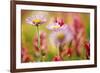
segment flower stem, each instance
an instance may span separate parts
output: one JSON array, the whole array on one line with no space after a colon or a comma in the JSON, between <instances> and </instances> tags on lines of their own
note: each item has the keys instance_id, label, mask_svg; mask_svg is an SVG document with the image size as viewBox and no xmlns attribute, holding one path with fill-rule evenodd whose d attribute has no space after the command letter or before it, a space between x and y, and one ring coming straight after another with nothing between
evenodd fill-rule
<instances>
[{"instance_id":1,"label":"flower stem","mask_svg":"<svg viewBox=\"0 0 100 73\"><path fill-rule=\"evenodd\" d=\"M60 44L58 48L59 49L58 56L61 56L59 57L63 60L62 54L63 48L61 44Z\"/></svg>"},{"instance_id":2,"label":"flower stem","mask_svg":"<svg viewBox=\"0 0 100 73\"><path fill-rule=\"evenodd\" d=\"M39 31L39 27L37 25L37 29L38 37L38 47L40 51L40 38Z\"/></svg>"},{"instance_id":3,"label":"flower stem","mask_svg":"<svg viewBox=\"0 0 100 73\"><path fill-rule=\"evenodd\" d=\"M39 26L37 26L37 30L38 38L38 48L40 52L40 61L41 59L41 54L40 43L40 37L39 30Z\"/></svg>"},{"instance_id":4,"label":"flower stem","mask_svg":"<svg viewBox=\"0 0 100 73\"><path fill-rule=\"evenodd\" d=\"M59 51L60 53L59 46L60 45L55 46L58 48L57 53L58 57L59 55Z\"/></svg>"}]
</instances>

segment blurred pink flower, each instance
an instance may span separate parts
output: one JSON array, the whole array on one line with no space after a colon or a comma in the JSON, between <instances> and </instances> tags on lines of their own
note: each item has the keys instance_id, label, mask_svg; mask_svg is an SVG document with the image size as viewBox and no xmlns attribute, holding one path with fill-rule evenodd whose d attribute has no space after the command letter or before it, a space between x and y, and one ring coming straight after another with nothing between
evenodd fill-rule
<instances>
[{"instance_id":1,"label":"blurred pink flower","mask_svg":"<svg viewBox=\"0 0 100 73\"><path fill-rule=\"evenodd\" d=\"M59 24L60 26L64 25L64 20L61 18L56 17L55 20L55 22Z\"/></svg>"},{"instance_id":2,"label":"blurred pink flower","mask_svg":"<svg viewBox=\"0 0 100 73\"><path fill-rule=\"evenodd\" d=\"M38 47L38 37L36 35L33 39L33 45L36 51L41 51L39 50L46 51L47 51L47 46L46 33L45 32L41 32L40 35L40 50Z\"/></svg>"},{"instance_id":3,"label":"blurred pink flower","mask_svg":"<svg viewBox=\"0 0 100 73\"><path fill-rule=\"evenodd\" d=\"M75 49L77 56L80 56L81 52L81 47L82 47L85 40L84 39L85 35L85 31L84 24L80 15L76 14L77 15L73 15L73 23L72 28L74 35L74 41L73 39L75 46L74 44L75 48Z\"/></svg>"},{"instance_id":4,"label":"blurred pink flower","mask_svg":"<svg viewBox=\"0 0 100 73\"><path fill-rule=\"evenodd\" d=\"M71 57L73 53L73 52L72 48L66 48L65 51L64 49L62 53L61 53L63 57L66 56Z\"/></svg>"},{"instance_id":5,"label":"blurred pink flower","mask_svg":"<svg viewBox=\"0 0 100 73\"><path fill-rule=\"evenodd\" d=\"M56 30L61 27L60 26L58 23L51 23L53 24L49 24L47 27L47 29L52 30Z\"/></svg>"},{"instance_id":6,"label":"blurred pink flower","mask_svg":"<svg viewBox=\"0 0 100 73\"><path fill-rule=\"evenodd\" d=\"M29 24L37 26L45 23L46 22L46 18L42 15L34 15L36 16L28 17L26 20L26 22Z\"/></svg>"},{"instance_id":7,"label":"blurred pink flower","mask_svg":"<svg viewBox=\"0 0 100 73\"><path fill-rule=\"evenodd\" d=\"M47 28L47 29L52 30L56 30L64 28L66 24L64 24L64 20L61 18L55 18L54 22L48 25Z\"/></svg>"},{"instance_id":8,"label":"blurred pink flower","mask_svg":"<svg viewBox=\"0 0 100 73\"><path fill-rule=\"evenodd\" d=\"M28 62L32 61L32 59L30 55L28 53L28 49L26 48L22 48L21 51L21 61L24 62Z\"/></svg>"},{"instance_id":9,"label":"blurred pink flower","mask_svg":"<svg viewBox=\"0 0 100 73\"><path fill-rule=\"evenodd\" d=\"M66 53L68 57L72 56L72 52L73 52L71 48L68 48Z\"/></svg>"},{"instance_id":10,"label":"blurred pink flower","mask_svg":"<svg viewBox=\"0 0 100 73\"><path fill-rule=\"evenodd\" d=\"M90 55L90 43L88 42L85 43L86 54L86 58L89 59Z\"/></svg>"},{"instance_id":11,"label":"blurred pink flower","mask_svg":"<svg viewBox=\"0 0 100 73\"><path fill-rule=\"evenodd\" d=\"M61 57L60 56L56 56L51 60L56 61L62 61Z\"/></svg>"},{"instance_id":12,"label":"blurred pink flower","mask_svg":"<svg viewBox=\"0 0 100 73\"><path fill-rule=\"evenodd\" d=\"M69 26L65 25L65 27L52 32L50 36L50 37L56 46L57 45L64 44L65 43L69 43L73 38L73 33Z\"/></svg>"}]
</instances>

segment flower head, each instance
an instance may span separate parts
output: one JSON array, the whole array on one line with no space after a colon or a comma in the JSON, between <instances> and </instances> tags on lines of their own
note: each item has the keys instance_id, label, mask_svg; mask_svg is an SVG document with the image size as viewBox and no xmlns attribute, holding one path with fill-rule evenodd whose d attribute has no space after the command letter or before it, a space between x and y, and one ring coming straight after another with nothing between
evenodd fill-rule
<instances>
[{"instance_id":1,"label":"flower head","mask_svg":"<svg viewBox=\"0 0 100 73\"><path fill-rule=\"evenodd\" d=\"M62 60L60 56L56 56L51 60L56 61L61 61Z\"/></svg>"},{"instance_id":2,"label":"flower head","mask_svg":"<svg viewBox=\"0 0 100 73\"><path fill-rule=\"evenodd\" d=\"M64 25L64 20L61 18L56 17L55 20L55 22L59 24L60 26Z\"/></svg>"},{"instance_id":3,"label":"flower head","mask_svg":"<svg viewBox=\"0 0 100 73\"><path fill-rule=\"evenodd\" d=\"M47 27L47 29L52 30L56 30L61 27L60 26L58 23L51 23L53 24L49 24Z\"/></svg>"},{"instance_id":4,"label":"flower head","mask_svg":"<svg viewBox=\"0 0 100 73\"><path fill-rule=\"evenodd\" d=\"M34 15L36 16L28 17L26 20L26 21L29 25L30 24L37 26L42 24L46 22L46 18L42 15Z\"/></svg>"},{"instance_id":5,"label":"flower head","mask_svg":"<svg viewBox=\"0 0 100 73\"><path fill-rule=\"evenodd\" d=\"M86 54L86 58L89 59L90 55L90 43L88 42L86 43L85 44Z\"/></svg>"},{"instance_id":6,"label":"flower head","mask_svg":"<svg viewBox=\"0 0 100 73\"><path fill-rule=\"evenodd\" d=\"M54 22L48 25L47 28L47 29L52 30L57 30L62 28L63 26L64 28L65 23L64 25L64 20L60 18L55 18Z\"/></svg>"},{"instance_id":7,"label":"flower head","mask_svg":"<svg viewBox=\"0 0 100 73\"><path fill-rule=\"evenodd\" d=\"M70 27L66 25L64 28L61 28L51 33L50 37L56 46L58 43L58 45L61 44L67 43L71 41L73 38L73 33L70 28Z\"/></svg>"},{"instance_id":8,"label":"flower head","mask_svg":"<svg viewBox=\"0 0 100 73\"><path fill-rule=\"evenodd\" d=\"M32 61L32 57L28 54L28 49L26 48L22 48L21 51L21 61L24 62L28 62Z\"/></svg>"}]
</instances>

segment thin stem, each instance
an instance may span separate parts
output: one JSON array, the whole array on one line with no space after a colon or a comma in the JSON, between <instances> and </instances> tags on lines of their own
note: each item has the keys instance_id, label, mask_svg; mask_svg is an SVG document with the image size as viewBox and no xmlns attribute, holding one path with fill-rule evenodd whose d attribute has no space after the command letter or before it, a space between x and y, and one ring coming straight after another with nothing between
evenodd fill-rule
<instances>
[{"instance_id":1,"label":"thin stem","mask_svg":"<svg viewBox=\"0 0 100 73\"><path fill-rule=\"evenodd\" d=\"M58 49L59 47L59 51L58 54L63 61L63 57L62 54L63 48L62 44L59 44Z\"/></svg>"},{"instance_id":2,"label":"thin stem","mask_svg":"<svg viewBox=\"0 0 100 73\"><path fill-rule=\"evenodd\" d=\"M60 50L59 45L58 43L57 48L58 48L57 55L60 56L60 52L59 54Z\"/></svg>"},{"instance_id":3,"label":"thin stem","mask_svg":"<svg viewBox=\"0 0 100 73\"><path fill-rule=\"evenodd\" d=\"M39 61L41 61L41 54L40 43L40 37L39 30L39 26L37 26L37 30L38 38L38 48L40 52L40 57Z\"/></svg>"},{"instance_id":4,"label":"thin stem","mask_svg":"<svg viewBox=\"0 0 100 73\"><path fill-rule=\"evenodd\" d=\"M37 26L37 30L38 36L38 47L40 51L40 37L39 30L39 26Z\"/></svg>"}]
</instances>

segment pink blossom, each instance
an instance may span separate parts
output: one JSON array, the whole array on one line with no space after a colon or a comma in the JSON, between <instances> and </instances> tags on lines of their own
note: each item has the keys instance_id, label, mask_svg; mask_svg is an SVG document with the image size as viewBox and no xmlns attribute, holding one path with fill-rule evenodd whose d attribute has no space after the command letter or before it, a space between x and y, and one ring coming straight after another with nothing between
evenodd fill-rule
<instances>
[{"instance_id":1,"label":"pink blossom","mask_svg":"<svg viewBox=\"0 0 100 73\"><path fill-rule=\"evenodd\" d=\"M68 57L72 56L72 52L73 52L71 48L68 48L66 53Z\"/></svg>"},{"instance_id":2,"label":"pink blossom","mask_svg":"<svg viewBox=\"0 0 100 73\"><path fill-rule=\"evenodd\" d=\"M56 17L55 20L55 22L59 24L60 26L64 25L64 20L61 18Z\"/></svg>"},{"instance_id":3,"label":"pink blossom","mask_svg":"<svg viewBox=\"0 0 100 73\"><path fill-rule=\"evenodd\" d=\"M28 62L32 61L32 59L30 55L28 53L28 49L26 48L22 48L21 51L21 61L24 62Z\"/></svg>"},{"instance_id":4,"label":"pink blossom","mask_svg":"<svg viewBox=\"0 0 100 73\"><path fill-rule=\"evenodd\" d=\"M77 15L73 15L73 20L72 29L74 34L74 38L73 42L75 43L72 43L76 45L74 45L75 47L75 48L77 56L80 56L81 52L81 47L83 46L85 34L85 29L84 31L85 27L84 29L84 24L81 17L79 16L81 15L75 14Z\"/></svg>"},{"instance_id":5,"label":"pink blossom","mask_svg":"<svg viewBox=\"0 0 100 73\"><path fill-rule=\"evenodd\" d=\"M65 27L52 32L50 36L50 38L55 45L61 45L59 44L69 43L73 38L73 33L69 26L65 25Z\"/></svg>"},{"instance_id":6,"label":"pink blossom","mask_svg":"<svg viewBox=\"0 0 100 73\"><path fill-rule=\"evenodd\" d=\"M73 52L72 48L66 48L65 51L64 49L62 53L61 53L63 57L66 56L71 57L73 53Z\"/></svg>"},{"instance_id":7,"label":"pink blossom","mask_svg":"<svg viewBox=\"0 0 100 73\"><path fill-rule=\"evenodd\" d=\"M46 22L46 18L42 15L35 15L31 17L28 17L26 20L27 23L33 25L37 26L45 23Z\"/></svg>"},{"instance_id":8,"label":"pink blossom","mask_svg":"<svg viewBox=\"0 0 100 73\"><path fill-rule=\"evenodd\" d=\"M48 25L47 28L47 29L52 30L56 30L64 28L66 24L64 24L64 20L61 18L55 18L54 22Z\"/></svg>"},{"instance_id":9,"label":"pink blossom","mask_svg":"<svg viewBox=\"0 0 100 73\"><path fill-rule=\"evenodd\" d=\"M86 54L86 58L89 59L90 55L90 43L88 42L85 43Z\"/></svg>"},{"instance_id":10,"label":"pink blossom","mask_svg":"<svg viewBox=\"0 0 100 73\"><path fill-rule=\"evenodd\" d=\"M62 60L60 56L56 56L51 60L56 61L61 61Z\"/></svg>"},{"instance_id":11,"label":"pink blossom","mask_svg":"<svg viewBox=\"0 0 100 73\"><path fill-rule=\"evenodd\" d=\"M41 50L45 50L46 52L47 46L46 33L45 32L41 32L40 35L40 48ZM33 39L33 45L36 51L39 51L38 44L38 37L36 35Z\"/></svg>"}]
</instances>

